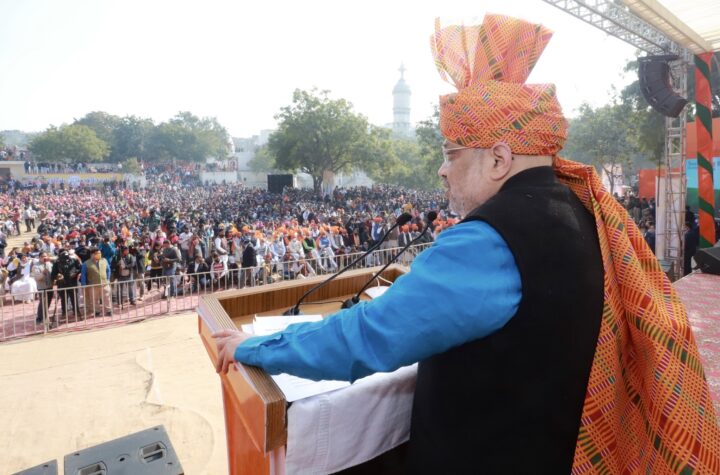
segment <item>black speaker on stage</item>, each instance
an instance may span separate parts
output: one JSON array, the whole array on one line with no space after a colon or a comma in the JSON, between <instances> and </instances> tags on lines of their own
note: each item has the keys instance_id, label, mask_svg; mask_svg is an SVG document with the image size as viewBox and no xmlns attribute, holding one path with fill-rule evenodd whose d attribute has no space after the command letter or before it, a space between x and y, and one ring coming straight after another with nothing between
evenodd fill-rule
<instances>
[{"instance_id":1,"label":"black speaker on stage","mask_svg":"<svg viewBox=\"0 0 720 475\"><path fill-rule=\"evenodd\" d=\"M699 269L704 273L720 275L720 247L700 249L693 257Z\"/></svg>"},{"instance_id":2,"label":"black speaker on stage","mask_svg":"<svg viewBox=\"0 0 720 475\"><path fill-rule=\"evenodd\" d=\"M678 55L660 55L639 58L639 79L641 92L648 103L654 109L666 117L678 117L688 102L685 98L676 93L673 89L670 82L670 68L668 62L679 59Z\"/></svg>"},{"instance_id":3,"label":"black speaker on stage","mask_svg":"<svg viewBox=\"0 0 720 475\"><path fill-rule=\"evenodd\" d=\"M268 183L268 190L270 193L274 193L278 194L282 193L284 187L293 188L293 174L279 174L271 175L267 175Z\"/></svg>"}]
</instances>

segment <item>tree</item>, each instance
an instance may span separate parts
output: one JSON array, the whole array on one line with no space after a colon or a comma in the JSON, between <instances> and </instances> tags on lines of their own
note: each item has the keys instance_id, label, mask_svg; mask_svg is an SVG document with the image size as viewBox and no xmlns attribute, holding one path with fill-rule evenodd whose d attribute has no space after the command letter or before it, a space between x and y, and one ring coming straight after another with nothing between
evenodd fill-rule
<instances>
[{"instance_id":1,"label":"tree","mask_svg":"<svg viewBox=\"0 0 720 475\"><path fill-rule=\"evenodd\" d=\"M75 120L74 124L87 126L93 130L97 136L109 145L110 152L106 160L116 163L121 163L132 157L143 158L147 140L154 128L154 123L150 119L133 116L120 117L100 111L87 113L83 118Z\"/></svg>"},{"instance_id":2,"label":"tree","mask_svg":"<svg viewBox=\"0 0 720 475\"><path fill-rule=\"evenodd\" d=\"M437 172L443 161L441 149L444 139L439 130L439 110L436 106L433 114L425 120L420 122L416 128L414 139L398 138L391 139L389 131L385 131L384 139L386 143L381 152L382 160L365 169L370 177L379 182L398 185L416 189L436 189L441 185Z\"/></svg>"},{"instance_id":3,"label":"tree","mask_svg":"<svg viewBox=\"0 0 720 475\"><path fill-rule=\"evenodd\" d=\"M433 189L438 187L439 183L436 169L430 172L421 151L421 146L415 139L397 138L388 142L389 148L384 154L384 159L381 164L366 171L373 180L383 183L402 186L414 189Z\"/></svg>"},{"instance_id":4,"label":"tree","mask_svg":"<svg viewBox=\"0 0 720 475\"><path fill-rule=\"evenodd\" d=\"M651 162L657 165L662 163L664 159L665 135L665 119L663 115L656 111L650 106L642 95L638 79L621 90L620 97L622 103L631 109L631 118L629 122L631 134L630 139L638 151L647 156ZM638 71L638 61L631 61L625 66L625 71Z\"/></svg>"},{"instance_id":5,"label":"tree","mask_svg":"<svg viewBox=\"0 0 720 475\"><path fill-rule=\"evenodd\" d=\"M319 193L323 182L323 175L327 172L337 173L355 168L364 168L373 162L381 159L380 155L382 148L378 140L380 136L378 131L370 127L365 117L353 112L351 104L343 99L334 100L329 98L328 91L310 91L294 90L292 104L282 108L276 118L279 122L279 128L269 138L268 149L275 159L275 166L280 169L301 171L312 176L314 192Z\"/></svg>"},{"instance_id":6,"label":"tree","mask_svg":"<svg viewBox=\"0 0 720 475\"><path fill-rule=\"evenodd\" d=\"M253 157L248 164L250 168L253 172L272 172L277 170L274 157L270 152L266 144L257 148Z\"/></svg>"},{"instance_id":7,"label":"tree","mask_svg":"<svg viewBox=\"0 0 720 475\"><path fill-rule=\"evenodd\" d=\"M0 135L0 149L4 149L5 147L4 137L1 133Z\"/></svg>"},{"instance_id":8,"label":"tree","mask_svg":"<svg viewBox=\"0 0 720 475\"><path fill-rule=\"evenodd\" d=\"M74 124L87 126L94 131L97 137L106 142L109 146L114 147L114 137L115 131L122 121L120 117L101 111L95 111L87 114L82 119L76 119Z\"/></svg>"},{"instance_id":9,"label":"tree","mask_svg":"<svg viewBox=\"0 0 720 475\"><path fill-rule=\"evenodd\" d=\"M136 157L131 157L122 163L122 169L123 173L127 173L137 175L142 175L142 169L138 160Z\"/></svg>"},{"instance_id":10,"label":"tree","mask_svg":"<svg viewBox=\"0 0 720 475\"><path fill-rule=\"evenodd\" d=\"M155 127L154 123L150 119L133 116L123 117L113 132L113 140L109 160L113 162L124 162L132 158L139 159L144 159L147 142Z\"/></svg>"},{"instance_id":11,"label":"tree","mask_svg":"<svg viewBox=\"0 0 720 475\"><path fill-rule=\"evenodd\" d=\"M420 122L416 128L416 135L418 142L422 165L422 169L428 177L428 183L431 188L436 188L440 186L440 180L436 173L443 163L442 148L444 140L439 127L439 109L436 105L431 116Z\"/></svg>"},{"instance_id":12,"label":"tree","mask_svg":"<svg viewBox=\"0 0 720 475\"><path fill-rule=\"evenodd\" d=\"M223 160L229 156L229 149L230 137L225 128L221 126L215 118L199 118L188 112L180 112L171 120L161 124L152 131L147 142L147 157L165 161L175 159L185 162L203 162L210 156Z\"/></svg>"},{"instance_id":13,"label":"tree","mask_svg":"<svg viewBox=\"0 0 720 475\"><path fill-rule=\"evenodd\" d=\"M109 152L108 144L97 136L93 130L84 125L73 124L56 127L52 126L32 140L29 147L30 151L44 161L53 162L59 161L68 162L98 162L107 156Z\"/></svg>"},{"instance_id":14,"label":"tree","mask_svg":"<svg viewBox=\"0 0 720 475\"><path fill-rule=\"evenodd\" d=\"M632 132L629 123L632 117L632 110L627 104L615 103L594 109L587 104L581 105L579 117L570 120L568 139L564 149L565 155L574 160L594 165L597 169L605 172L608 178L610 186L610 192L614 193L615 183L615 171L618 165L623 166L624 172L634 151L629 137Z\"/></svg>"}]
</instances>

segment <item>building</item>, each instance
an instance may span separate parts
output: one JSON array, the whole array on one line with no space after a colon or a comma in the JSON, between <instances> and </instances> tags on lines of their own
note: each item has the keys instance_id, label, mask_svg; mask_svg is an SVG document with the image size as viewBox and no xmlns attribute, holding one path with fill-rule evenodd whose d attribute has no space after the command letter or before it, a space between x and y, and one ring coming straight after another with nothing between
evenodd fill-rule
<instances>
[{"instance_id":1,"label":"building","mask_svg":"<svg viewBox=\"0 0 720 475\"><path fill-rule=\"evenodd\" d=\"M237 164L238 178L246 187L252 187L267 188L267 172L255 172L250 167L250 162L255 156L257 150L268 142L268 139L273 130L261 130L259 135L254 135L248 138L233 138L234 148L234 156Z\"/></svg>"},{"instance_id":2,"label":"building","mask_svg":"<svg viewBox=\"0 0 720 475\"><path fill-rule=\"evenodd\" d=\"M393 89L393 117L392 128L394 134L408 138L414 134L410 119L410 108L411 90L404 78L405 67L402 63L399 69L401 76Z\"/></svg>"}]
</instances>

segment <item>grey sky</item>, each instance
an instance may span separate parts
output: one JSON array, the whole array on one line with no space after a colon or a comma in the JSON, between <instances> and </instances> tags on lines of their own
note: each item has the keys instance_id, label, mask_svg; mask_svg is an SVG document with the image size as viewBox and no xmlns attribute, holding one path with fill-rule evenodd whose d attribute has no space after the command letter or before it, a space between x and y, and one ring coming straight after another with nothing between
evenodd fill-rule
<instances>
[{"instance_id":1,"label":"grey sky","mask_svg":"<svg viewBox=\"0 0 720 475\"><path fill-rule=\"evenodd\" d=\"M248 136L275 125L273 116L290 101L294 88L329 89L334 97L348 98L372 123L382 125L392 121L392 89L399 76L398 67L402 61L407 66L406 79L412 89L412 122L427 118L439 94L452 91L451 86L440 80L431 57L428 40L434 29L434 18L439 16L443 23L462 21L468 24L480 21L486 12L513 15L546 25L556 32L529 81L557 83L560 101L569 116L584 100L596 105L607 103L610 86L627 84L633 78L623 77L622 67L634 54L633 48L538 0L508 0L491 2L446 0L428 1L263 1L71 0L0 0L0 129L40 131L52 124L68 123L95 109L118 115L133 114L163 122L182 109L203 116L216 116L233 136Z\"/></svg>"}]
</instances>

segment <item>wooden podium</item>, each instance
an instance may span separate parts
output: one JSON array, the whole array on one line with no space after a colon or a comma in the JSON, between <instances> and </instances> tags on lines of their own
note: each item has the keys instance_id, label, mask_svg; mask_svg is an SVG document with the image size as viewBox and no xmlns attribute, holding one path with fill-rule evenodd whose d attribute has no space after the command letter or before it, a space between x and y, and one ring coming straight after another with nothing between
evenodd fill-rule
<instances>
[{"instance_id":1,"label":"wooden podium","mask_svg":"<svg viewBox=\"0 0 720 475\"><path fill-rule=\"evenodd\" d=\"M270 474L284 472L284 460L287 437L286 401L282 393L271 378L262 370L256 367L244 366L247 376L247 380L233 365L226 375L221 375L227 439L229 471L230 475L245 474ZM328 276L321 276L300 280L288 281L256 287L216 293L201 298L198 313L199 332L214 367L217 359L217 348L211 334L223 329L237 329L243 324L251 323L255 315L280 315L295 304L304 293ZM309 297L309 302L302 306L303 314L329 314L339 310L342 301L357 293L380 267L348 271ZM382 273L382 279L393 282L408 269L398 265L392 265Z\"/></svg>"}]
</instances>

